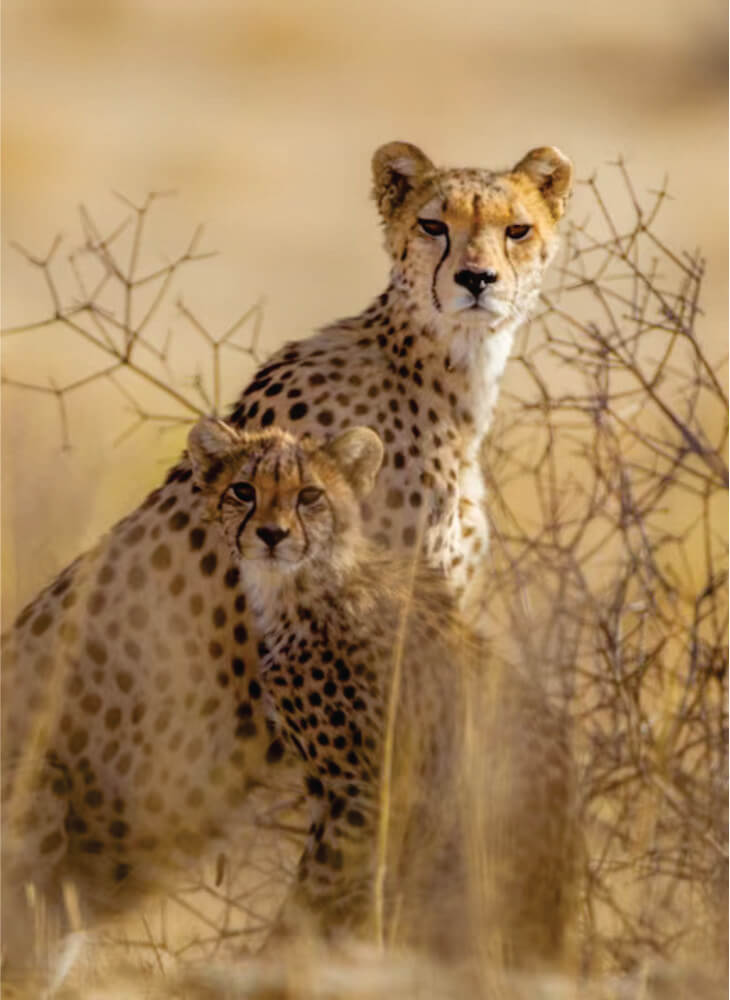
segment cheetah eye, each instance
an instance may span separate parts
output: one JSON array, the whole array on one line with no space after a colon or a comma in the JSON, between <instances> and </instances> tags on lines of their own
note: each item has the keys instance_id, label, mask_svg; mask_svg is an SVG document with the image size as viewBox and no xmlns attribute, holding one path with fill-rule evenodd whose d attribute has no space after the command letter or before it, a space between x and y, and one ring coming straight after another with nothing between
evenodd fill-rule
<instances>
[{"instance_id":1,"label":"cheetah eye","mask_svg":"<svg viewBox=\"0 0 730 1000\"><path fill-rule=\"evenodd\" d=\"M256 496L255 488L249 483L245 482L239 482L232 484L231 489L237 499L245 503L251 503L255 502Z\"/></svg>"},{"instance_id":2,"label":"cheetah eye","mask_svg":"<svg viewBox=\"0 0 730 1000\"><path fill-rule=\"evenodd\" d=\"M315 487L305 487L299 492L298 499L298 503L304 506L309 506L317 502L323 495L323 490Z\"/></svg>"},{"instance_id":3,"label":"cheetah eye","mask_svg":"<svg viewBox=\"0 0 730 1000\"><path fill-rule=\"evenodd\" d=\"M507 237L512 240L517 241L525 239L531 231L533 227L528 224L521 224L519 225L513 225L507 226L505 232Z\"/></svg>"},{"instance_id":4,"label":"cheetah eye","mask_svg":"<svg viewBox=\"0 0 730 1000\"><path fill-rule=\"evenodd\" d=\"M448 228L446 224L438 220L419 218L417 221L423 232L430 236L434 237L444 235L448 233Z\"/></svg>"}]
</instances>

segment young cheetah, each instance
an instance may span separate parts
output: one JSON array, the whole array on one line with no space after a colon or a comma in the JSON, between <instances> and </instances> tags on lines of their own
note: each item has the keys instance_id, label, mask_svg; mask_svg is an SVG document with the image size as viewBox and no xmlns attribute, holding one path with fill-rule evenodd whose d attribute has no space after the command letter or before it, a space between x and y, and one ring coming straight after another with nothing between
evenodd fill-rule
<instances>
[{"instance_id":1,"label":"young cheetah","mask_svg":"<svg viewBox=\"0 0 730 1000\"><path fill-rule=\"evenodd\" d=\"M499 939L500 957L524 963L555 954L560 943L570 886L570 762L560 723L533 680L514 673L501 676L481 640L461 619L443 577L416 561L392 559L361 536L360 502L372 491L384 452L378 436L369 428L351 428L324 445L277 430L238 433L225 423L206 419L193 428L188 441L195 477L241 571L241 581L262 640L259 670L267 711L304 763L312 819L308 845L299 865L297 893L286 905L282 921L287 930L301 930L313 913L322 932L354 927L447 951L476 949L479 936Z\"/></svg>"},{"instance_id":2,"label":"young cheetah","mask_svg":"<svg viewBox=\"0 0 730 1000\"><path fill-rule=\"evenodd\" d=\"M73 878L93 911L119 911L147 885L158 855L167 855L165 838L196 843L207 836L196 817L212 814L226 821L243 793L245 777L276 759L261 709L257 638L229 549L204 520L205 507L185 457L140 507L118 523L96 548L71 564L22 611L4 642L2 682L3 740L3 924L24 939L21 901L27 881L55 899L61 879ZM392 271L387 289L359 315L339 322L306 340L285 346L258 370L230 415L230 424L253 432L273 425L331 437L356 424L368 424L384 441L383 465L374 488L362 506L363 530L374 542L394 550L422 551L443 573L463 609L479 604L478 578L488 539L479 455L515 329L528 316L557 243L557 226L571 190L572 165L552 146L531 150L512 170L439 169L415 146L396 141L378 149L373 160L374 194L383 222Z\"/></svg>"}]
</instances>

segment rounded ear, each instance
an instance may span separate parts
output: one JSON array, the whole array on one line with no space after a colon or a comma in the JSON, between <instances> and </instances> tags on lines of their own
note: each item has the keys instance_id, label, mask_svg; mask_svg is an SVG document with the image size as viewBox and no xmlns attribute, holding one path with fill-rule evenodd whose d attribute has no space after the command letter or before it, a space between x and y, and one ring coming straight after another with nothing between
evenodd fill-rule
<instances>
[{"instance_id":1,"label":"rounded ear","mask_svg":"<svg viewBox=\"0 0 730 1000\"><path fill-rule=\"evenodd\" d=\"M535 185L546 202L554 218L558 219L562 216L572 186L573 176L573 167L571 162L557 147L540 147L532 150L514 167L513 172L525 174Z\"/></svg>"},{"instance_id":2,"label":"rounded ear","mask_svg":"<svg viewBox=\"0 0 730 1000\"><path fill-rule=\"evenodd\" d=\"M427 173L434 170L434 165L424 153L416 146L405 142L395 141L379 147L374 154L372 162L373 182L373 195L383 219L387 221L400 208L408 194L417 186L420 179Z\"/></svg>"},{"instance_id":3,"label":"rounded ear","mask_svg":"<svg viewBox=\"0 0 730 1000\"><path fill-rule=\"evenodd\" d=\"M189 432L187 445L195 479L199 486L206 487L215 479L221 470L223 461L235 447L240 446L241 440L236 430L224 422L215 418L203 417Z\"/></svg>"},{"instance_id":4,"label":"rounded ear","mask_svg":"<svg viewBox=\"0 0 730 1000\"><path fill-rule=\"evenodd\" d=\"M347 430L325 445L321 450L333 460L352 488L357 498L362 499L372 491L383 457L383 445L377 433L367 427L356 427Z\"/></svg>"}]
</instances>

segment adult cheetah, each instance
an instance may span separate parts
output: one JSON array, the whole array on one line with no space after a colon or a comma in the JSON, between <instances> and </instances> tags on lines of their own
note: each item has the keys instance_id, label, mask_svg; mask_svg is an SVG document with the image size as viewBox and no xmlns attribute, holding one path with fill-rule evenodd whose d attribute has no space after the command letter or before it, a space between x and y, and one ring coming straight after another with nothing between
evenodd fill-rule
<instances>
[{"instance_id":1,"label":"adult cheetah","mask_svg":"<svg viewBox=\"0 0 730 1000\"><path fill-rule=\"evenodd\" d=\"M14 929L24 941L20 896L29 880L50 899L59 897L61 879L75 878L90 914L120 909L146 889L169 840L193 851L231 815L244 793L245 779L280 758L282 744L269 733L260 706L257 640L228 548L206 522L204 504L185 457L157 490L87 553L70 565L22 611L4 642L2 685L3 737L3 906L7 948ZM530 151L512 170L438 169L417 147L397 141L377 150L373 159L374 190L392 263L389 287L358 316L338 322L306 340L288 344L260 368L229 416L231 425L251 431L275 425L303 433L333 435L355 424L369 424L385 441L382 471L362 510L365 531L377 544L424 553L446 576L463 608L473 607L487 541L483 478L478 459L515 329L529 313L557 243L556 228L571 188L572 164L552 146Z\"/></svg>"},{"instance_id":2,"label":"adult cheetah","mask_svg":"<svg viewBox=\"0 0 730 1000\"><path fill-rule=\"evenodd\" d=\"M463 622L441 573L389 555L362 537L359 504L372 490L384 451L378 436L369 428L350 428L327 443L296 439L283 431L241 432L208 418L192 429L188 443L195 475L213 518L221 524L263 643L259 671L270 716L302 759L311 817L309 841L299 866L297 891L287 900L280 926L290 933L312 928L330 935L348 929L427 946L430 951L473 954L487 945L493 960L525 964L557 956L567 915L575 844L571 813L572 769L562 721L551 709L537 679L514 666L502 671L481 637Z\"/></svg>"}]
</instances>

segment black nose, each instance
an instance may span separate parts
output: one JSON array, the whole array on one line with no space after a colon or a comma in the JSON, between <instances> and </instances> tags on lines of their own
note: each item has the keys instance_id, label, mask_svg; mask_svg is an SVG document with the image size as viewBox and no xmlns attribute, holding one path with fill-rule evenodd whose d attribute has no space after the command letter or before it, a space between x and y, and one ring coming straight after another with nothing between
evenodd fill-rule
<instances>
[{"instance_id":1,"label":"black nose","mask_svg":"<svg viewBox=\"0 0 730 1000\"><path fill-rule=\"evenodd\" d=\"M259 527L256 531L257 536L262 539L272 552L279 542L289 534L289 531L281 528Z\"/></svg>"},{"instance_id":2,"label":"black nose","mask_svg":"<svg viewBox=\"0 0 730 1000\"><path fill-rule=\"evenodd\" d=\"M487 285L495 283L498 278L497 272L491 269L483 271L476 271L465 269L457 272L454 278L456 283L464 287L473 294L474 298L478 298L480 294Z\"/></svg>"}]
</instances>

